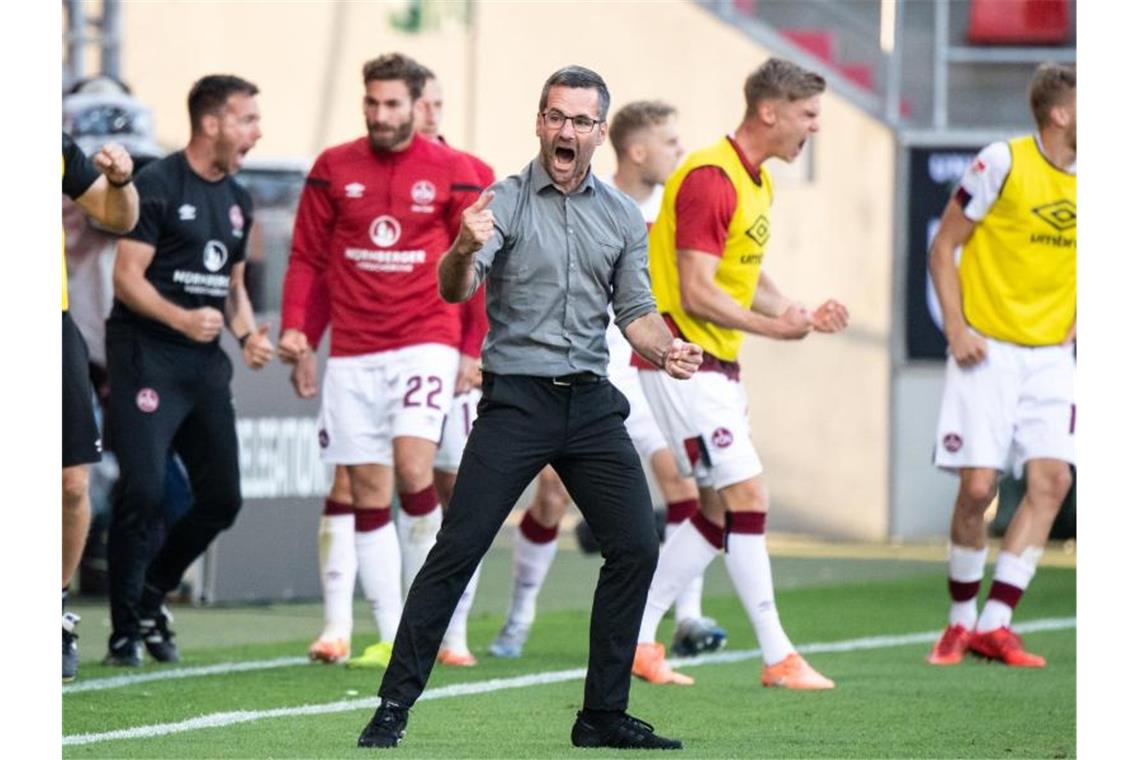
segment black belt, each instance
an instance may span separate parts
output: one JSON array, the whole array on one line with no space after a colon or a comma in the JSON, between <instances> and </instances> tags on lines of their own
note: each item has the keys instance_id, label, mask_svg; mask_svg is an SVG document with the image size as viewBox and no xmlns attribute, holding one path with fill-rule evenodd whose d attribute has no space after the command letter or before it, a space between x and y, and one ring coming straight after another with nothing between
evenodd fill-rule
<instances>
[{"instance_id":1,"label":"black belt","mask_svg":"<svg viewBox=\"0 0 1140 760\"><path fill-rule=\"evenodd\" d=\"M550 381L557 386L570 386L590 384L594 384L599 382L604 378L591 372L580 372L551 378Z\"/></svg>"}]
</instances>

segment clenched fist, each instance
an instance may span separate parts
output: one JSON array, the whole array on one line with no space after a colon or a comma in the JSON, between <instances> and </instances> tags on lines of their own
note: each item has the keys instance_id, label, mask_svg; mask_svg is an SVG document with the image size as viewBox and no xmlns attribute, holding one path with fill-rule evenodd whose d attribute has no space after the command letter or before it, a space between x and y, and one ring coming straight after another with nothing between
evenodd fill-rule
<instances>
[{"instance_id":1,"label":"clenched fist","mask_svg":"<svg viewBox=\"0 0 1140 760\"><path fill-rule=\"evenodd\" d=\"M698 345L684 341L679 338L675 338L665 359L664 369L670 376L680 379L689 379L699 368L703 359L703 349Z\"/></svg>"},{"instance_id":2,"label":"clenched fist","mask_svg":"<svg viewBox=\"0 0 1140 760\"><path fill-rule=\"evenodd\" d=\"M301 331L295 328L290 328L283 331L278 344L278 355L283 362L291 364L295 363L311 352L306 335Z\"/></svg>"},{"instance_id":3,"label":"clenched fist","mask_svg":"<svg viewBox=\"0 0 1140 760\"><path fill-rule=\"evenodd\" d=\"M470 256L480 249L487 240L492 236L494 228L494 217L489 205L494 196L492 191L483 192L478 200L463 211L459 233L456 244L456 250L463 255Z\"/></svg>"},{"instance_id":4,"label":"clenched fist","mask_svg":"<svg viewBox=\"0 0 1140 760\"><path fill-rule=\"evenodd\" d=\"M847 325L849 316L848 311L844 305L834 299L829 299L811 314L811 324L813 329L818 332L833 333L843 330Z\"/></svg>"},{"instance_id":5,"label":"clenched fist","mask_svg":"<svg viewBox=\"0 0 1140 760\"><path fill-rule=\"evenodd\" d=\"M125 182L133 175L133 162L126 149L114 142L105 144L100 151L92 157L93 165L114 184L121 184Z\"/></svg>"},{"instance_id":6,"label":"clenched fist","mask_svg":"<svg viewBox=\"0 0 1140 760\"><path fill-rule=\"evenodd\" d=\"M181 322L177 329L193 341L207 343L217 338L224 325L224 317L220 311L211 307L200 307L200 308L184 311Z\"/></svg>"}]
</instances>

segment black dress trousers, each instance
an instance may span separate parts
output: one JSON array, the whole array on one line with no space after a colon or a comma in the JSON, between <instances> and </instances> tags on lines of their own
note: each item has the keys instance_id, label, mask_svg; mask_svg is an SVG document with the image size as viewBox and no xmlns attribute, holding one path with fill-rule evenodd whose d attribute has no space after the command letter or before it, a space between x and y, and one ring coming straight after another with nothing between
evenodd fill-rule
<instances>
[{"instance_id":1,"label":"black dress trousers","mask_svg":"<svg viewBox=\"0 0 1140 760\"><path fill-rule=\"evenodd\" d=\"M605 379L578 375L566 383L540 377L485 373L478 416L464 450L453 495L434 546L409 591L390 660L378 694L410 707L423 692L453 610L475 569L524 489L546 464L552 464L598 540L604 560L596 587L591 619L589 660L583 707L595 710L626 710L632 665L641 618L659 553L651 501L641 462L623 424L630 407L622 393Z\"/></svg>"}]
</instances>

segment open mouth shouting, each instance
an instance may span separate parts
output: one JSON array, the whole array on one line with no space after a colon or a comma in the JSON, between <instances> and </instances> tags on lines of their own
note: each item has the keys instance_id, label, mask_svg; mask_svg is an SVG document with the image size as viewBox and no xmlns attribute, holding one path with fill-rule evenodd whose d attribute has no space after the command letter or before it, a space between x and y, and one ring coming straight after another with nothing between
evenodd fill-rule
<instances>
[{"instance_id":1,"label":"open mouth shouting","mask_svg":"<svg viewBox=\"0 0 1140 760\"><path fill-rule=\"evenodd\" d=\"M553 168L558 171L563 172L573 172L577 156L577 148L572 144L567 145L555 145L553 152Z\"/></svg>"}]
</instances>

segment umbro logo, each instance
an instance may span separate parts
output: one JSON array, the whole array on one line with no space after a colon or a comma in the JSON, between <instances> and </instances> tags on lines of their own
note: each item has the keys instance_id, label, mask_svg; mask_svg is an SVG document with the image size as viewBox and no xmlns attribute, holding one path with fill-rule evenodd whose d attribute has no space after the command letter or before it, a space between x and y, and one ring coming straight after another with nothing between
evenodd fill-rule
<instances>
[{"instance_id":1,"label":"umbro logo","mask_svg":"<svg viewBox=\"0 0 1140 760\"><path fill-rule=\"evenodd\" d=\"M1076 204L1066 199L1043 205L1032 209L1033 213L1060 233L1076 227Z\"/></svg>"},{"instance_id":2,"label":"umbro logo","mask_svg":"<svg viewBox=\"0 0 1140 760\"><path fill-rule=\"evenodd\" d=\"M766 215L760 215L749 228L746 233L750 238L760 246L764 247L768 241L769 237L769 223Z\"/></svg>"},{"instance_id":3,"label":"umbro logo","mask_svg":"<svg viewBox=\"0 0 1140 760\"><path fill-rule=\"evenodd\" d=\"M365 187L363 184L356 182L347 184L344 188L345 192L345 197L350 198L362 198Z\"/></svg>"},{"instance_id":4,"label":"umbro logo","mask_svg":"<svg viewBox=\"0 0 1140 760\"><path fill-rule=\"evenodd\" d=\"M179 207L178 212L180 220L184 221L195 220L196 218L196 207L190 204L184 204Z\"/></svg>"}]
</instances>

